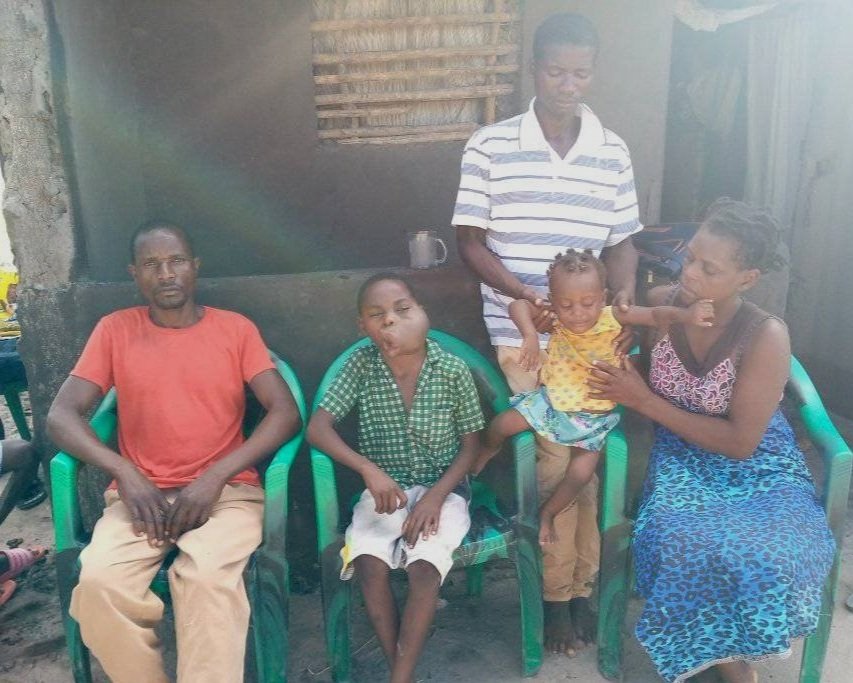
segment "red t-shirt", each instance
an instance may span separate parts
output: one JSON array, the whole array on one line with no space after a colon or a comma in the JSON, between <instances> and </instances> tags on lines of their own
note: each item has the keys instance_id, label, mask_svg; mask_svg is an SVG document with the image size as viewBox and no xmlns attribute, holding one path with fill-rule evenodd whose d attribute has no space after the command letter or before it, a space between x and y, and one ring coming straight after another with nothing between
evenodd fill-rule
<instances>
[{"instance_id":1,"label":"red t-shirt","mask_svg":"<svg viewBox=\"0 0 853 683\"><path fill-rule=\"evenodd\" d=\"M192 482L213 463L231 453L243 442L242 425L245 409L245 385L260 372L275 368L256 326L245 317L233 312L207 307L201 320L190 327L177 329L159 327L151 321L147 307L141 306L118 311L102 318L96 326L71 374L94 383L105 393L116 386L119 418L118 431L120 451L160 488L180 487ZM259 485L258 473L252 468L238 474L230 481Z\"/></svg>"}]
</instances>

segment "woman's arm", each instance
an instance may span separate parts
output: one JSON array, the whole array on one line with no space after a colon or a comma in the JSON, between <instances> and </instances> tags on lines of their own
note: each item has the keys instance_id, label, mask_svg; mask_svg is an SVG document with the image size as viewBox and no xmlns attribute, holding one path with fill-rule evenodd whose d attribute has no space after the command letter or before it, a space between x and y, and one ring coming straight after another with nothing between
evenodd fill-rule
<instances>
[{"instance_id":1,"label":"woman's arm","mask_svg":"<svg viewBox=\"0 0 853 683\"><path fill-rule=\"evenodd\" d=\"M789 374L790 360L790 347L787 329L779 320L768 319L755 330L751 343L743 356L734 388L729 413L725 418L691 413L676 407L651 391L630 362L623 369L598 362L589 381L592 397L616 401L658 423L699 447L739 460L748 459L754 452L761 440L771 417L775 411Z\"/></svg>"}]
</instances>

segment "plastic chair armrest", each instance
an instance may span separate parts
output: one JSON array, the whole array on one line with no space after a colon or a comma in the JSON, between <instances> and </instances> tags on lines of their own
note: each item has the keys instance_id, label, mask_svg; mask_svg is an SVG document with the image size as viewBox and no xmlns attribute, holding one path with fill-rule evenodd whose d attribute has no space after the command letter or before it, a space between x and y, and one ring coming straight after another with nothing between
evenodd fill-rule
<instances>
[{"instance_id":1,"label":"plastic chair armrest","mask_svg":"<svg viewBox=\"0 0 853 683\"><path fill-rule=\"evenodd\" d=\"M620 423L607 436L604 457L604 463L602 489L601 524L602 530L608 530L627 521L626 511L628 471L628 448L626 436ZM623 412L621 406L618 411Z\"/></svg>"},{"instance_id":2,"label":"plastic chair armrest","mask_svg":"<svg viewBox=\"0 0 853 683\"><path fill-rule=\"evenodd\" d=\"M77 491L77 480L81 465L80 461L61 451L50 461L51 495L54 528L57 552L77 547L82 543L83 531L82 514Z\"/></svg>"},{"instance_id":3,"label":"plastic chair armrest","mask_svg":"<svg viewBox=\"0 0 853 683\"><path fill-rule=\"evenodd\" d=\"M338 500L333 461L325 453L315 448L311 448L311 460L315 497L318 551L322 554L327 547L341 536L339 529L340 517L339 513Z\"/></svg>"},{"instance_id":4,"label":"plastic chair armrest","mask_svg":"<svg viewBox=\"0 0 853 683\"><path fill-rule=\"evenodd\" d=\"M512 439L512 446L514 455L515 477L515 490L517 502L519 522L533 528L538 528L538 511L539 507L538 490L536 471L536 447L533 433L528 431L517 435Z\"/></svg>"}]
</instances>

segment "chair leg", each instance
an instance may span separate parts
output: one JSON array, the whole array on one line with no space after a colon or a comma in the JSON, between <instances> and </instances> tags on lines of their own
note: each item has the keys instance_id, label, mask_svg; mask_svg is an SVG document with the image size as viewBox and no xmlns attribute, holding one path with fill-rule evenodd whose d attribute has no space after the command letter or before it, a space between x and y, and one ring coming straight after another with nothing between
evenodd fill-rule
<instances>
[{"instance_id":1,"label":"chair leg","mask_svg":"<svg viewBox=\"0 0 853 683\"><path fill-rule=\"evenodd\" d=\"M246 590L251 603L251 615L254 639L255 664L259 683L286 683L287 677L289 606L288 575L289 576L287 563L283 556L277 557L259 550L255 554L253 567L249 573L249 583Z\"/></svg>"},{"instance_id":2,"label":"chair leg","mask_svg":"<svg viewBox=\"0 0 853 683\"><path fill-rule=\"evenodd\" d=\"M598 663L600 674L610 680L622 680L622 655L623 625L630 589L629 577L630 573L630 554L629 547L631 528L630 523L626 521L609 528L602 537L602 549L599 584L599 609L597 629Z\"/></svg>"},{"instance_id":3,"label":"chair leg","mask_svg":"<svg viewBox=\"0 0 853 683\"><path fill-rule=\"evenodd\" d=\"M465 568L466 573L467 591L469 597L481 597L483 588L484 565L481 564L470 566Z\"/></svg>"},{"instance_id":4,"label":"chair leg","mask_svg":"<svg viewBox=\"0 0 853 683\"><path fill-rule=\"evenodd\" d=\"M516 538L515 559L521 616L522 660L522 673L524 677L531 677L537 674L542 664L544 649L544 619L542 597L542 566L541 553L538 543L538 530L525 527L519 524L516 528Z\"/></svg>"},{"instance_id":5,"label":"chair leg","mask_svg":"<svg viewBox=\"0 0 853 683\"><path fill-rule=\"evenodd\" d=\"M351 679L350 617L351 589L351 582L340 580L340 572L342 564L339 554L341 543L333 543L321 554L321 579L327 658L335 683L348 683Z\"/></svg>"},{"instance_id":6,"label":"chair leg","mask_svg":"<svg viewBox=\"0 0 853 683\"><path fill-rule=\"evenodd\" d=\"M840 553L836 553L836 557L829 575L824 585L821 608L821 613L816 631L810 636L805 639L801 663L799 683L819 683L829 640L837 587L840 565Z\"/></svg>"},{"instance_id":7,"label":"chair leg","mask_svg":"<svg viewBox=\"0 0 853 683\"><path fill-rule=\"evenodd\" d=\"M21 438L30 442L32 438L21 401L19 390L6 390L4 394L6 402Z\"/></svg>"},{"instance_id":8,"label":"chair leg","mask_svg":"<svg viewBox=\"0 0 853 683\"><path fill-rule=\"evenodd\" d=\"M72 590L77 584L79 573L78 559L80 550L75 548L58 553L55 560L57 576L58 589L64 629L73 678L76 683L92 683L89 652L82 640L79 625L69 614Z\"/></svg>"}]
</instances>

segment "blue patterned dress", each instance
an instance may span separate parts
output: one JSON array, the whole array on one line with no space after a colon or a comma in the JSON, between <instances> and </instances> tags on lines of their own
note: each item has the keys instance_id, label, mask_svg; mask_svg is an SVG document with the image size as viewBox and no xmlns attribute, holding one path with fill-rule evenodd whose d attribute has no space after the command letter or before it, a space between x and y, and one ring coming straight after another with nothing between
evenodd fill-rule
<instances>
[{"instance_id":1,"label":"blue patterned dress","mask_svg":"<svg viewBox=\"0 0 853 683\"><path fill-rule=\"evenodd\" d=\"M835 545L793 431L780 411L775 412L756 451L748 460L738 461L700 448L658 425L633 540L638 591L647 599L635 633L664 680L679 682L714 664L738 659L755 660L790 654L790 640L814 632L819 618L822 585L834 559ZM703 366L694 361L681 328L675 327L653 347L649 380L654 391L675 405L691 412L719 416L727 414L741 352L755 328L769 316L750 304L744 303Z\"/></svg>"}]
</instances>

